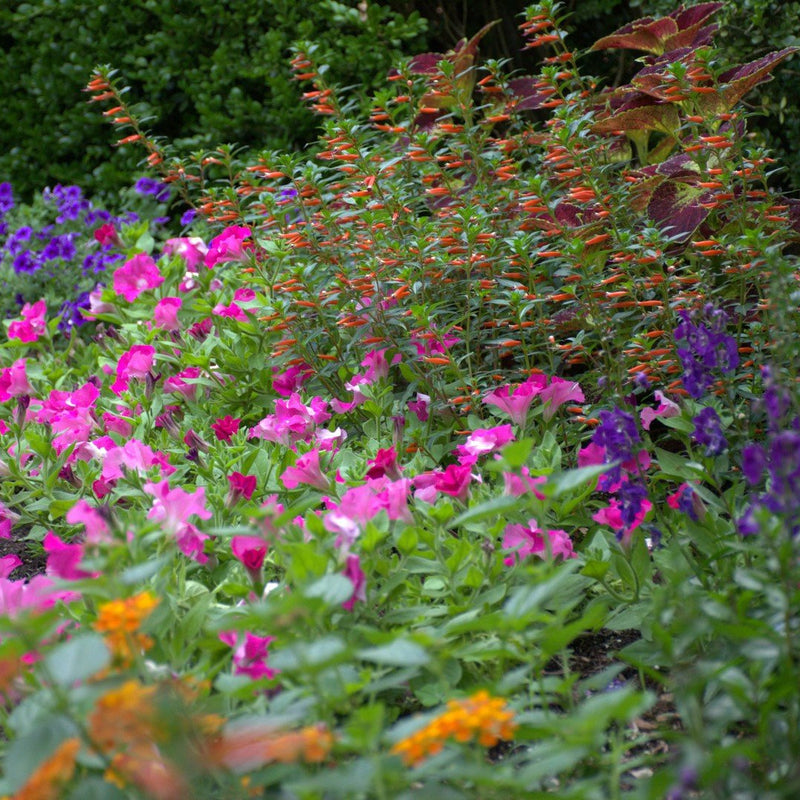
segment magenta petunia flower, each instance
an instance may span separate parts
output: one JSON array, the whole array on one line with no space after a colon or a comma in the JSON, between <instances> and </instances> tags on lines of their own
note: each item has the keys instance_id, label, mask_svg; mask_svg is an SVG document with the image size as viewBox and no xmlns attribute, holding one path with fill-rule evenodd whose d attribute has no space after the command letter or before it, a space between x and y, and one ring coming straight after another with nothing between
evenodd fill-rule
<instances>
[{"instance_id":1,"label":"magenta petunia flower","mask_svg":"<svg viewBox=\"0 0 800 800\"><path fill-rule=\"evenodd\" d=\"M17 339L22 342L27 343L37 341L46 331L45 315L46 311L46 305L44 300L40 300L32 305L26 303L21 310L22 320L16 320L11 323L8 330L8 339Z\"/></svg>"},{"instance_id":2,"label":"magenta petunia flower","mask_svg":"<svg viewBox=\"0 0 800 800\"><path fill-rule=\"evenodd\" d=\"M120 357L116 370L116 379L110 388L118 396L128 389L130 378L142 379L146 377L153 365L155 353L155 347L148 345L134 345Z\"/></svg>"},{"instance_id":3,"label":"magenta petunia flower","mask_svg":"<svg viewBox=\"0 0 800 800\"><path fill-rule=\"evenodd\" d=\"M228 415L218 419L210 425L218 441L230 442L231 438L239 429L240 419L235 419Z\"/></svg>"},{"instance_id":4,"label":"magenta petunia flower","mask_svg":"<svg viewBox=\"0 0 800 800\"><path fill-rule=\"evenodd\" d=\"M257 480L255 476L247 475L237 472L233 472L228 478L231 495L231 499L234 503L240 497L244 497L247 501L252 497L257 485Z\"/></svg>"},{"instance_id":5,"label":"magenta petunia flower","mask_svg":"<svg viewBox=\"0 0 800 800\"><path fill-rule=\"evenodd\" d=\"M359 555L351 554L347 557L345 569L343 574L353 585L353 592L350 598L341 605L346 610L351 611L357 602L366 602L366 576L361 568Z\"/></svg>"},{"instance_id":6,"label":"magenta petunia flower","mask_svg":"<svg viewBox=\"0 0 800 800\"><path fill-rule=\"evenodd\" d=\"M4 402L14 397L33 394L33 389L28 381L26 370L26 359L22 358L17 360L9 367L3 369L0 373L0 402Z\"/></svg>"},{"instance_id":7,"label":"magenta petunia flower","mask_svg":"<svg viewBox=\"0 0 800 800\"><path fill-rule=\"evenodd\" d=\"M294 489L303 484L325 491L331 487L327 477L322 473L319 461L319 450L313 449L298 458L295 465L286 468L280 477L286 489Z\"/></svg>"},{"instance_id":8,"label":"magenta petunia flower","mask_svg":"<svg viewBox=\"0 0 800 800\"><path fill-rule=\"evenodd\" d=\"M142 253L135 256L116 270L113 277L113 288L116 294L123 296L127 302L132 302L144 292L159 286L164 282L164 278L161 274L157 266L151 257Z\"/></svg>"},{"instance_id":9,"label":"magenta petunia flower","mask_svg":"<svg viewBox=\"0 0 800 800\"><path fill-rule=\"evenodd\" d=\"M100 573L83 570L79 566L83 558L83 543L65 543L51 531L48 531L43 540L43 545L47 558L46 572L48 576L69 580L79 580L89 577L97 577Z\"/></svg>"},{"instance_id":10,"label":"magenta petunia flower","mask_svg":"<svg viewBox=\"0 0 800 800\"><path fill-rule=\"evenodd\" d=\"M206 268L212 268L218 263L224 261L243 261L247 259L247 253L244 242L251 235L251 231L248 227L240 226L231 226L212 240L204 260Z\"/></svg>"},{"instance_id":11,"label":"magenta petunia flower","mask_svg":"<svg viewBox=\"0 0 800 800\"><path fill-rule=\"evenodd\" d=\"M552 558L560 557L564 559L577 557L574 551L570 537L565 531L558 529L553 529L543 532L538 526L535 519L530 519L527 526L520 524L511 524L505 527L502 549L512 551L510 555L503 560L507 566L513 566L517 560L522 560L531 555L535 555L544 559L549 554Z\"/></svg>"},{"instance_id":12,"label":"magenta petunia flower","mask_svg":"<svg viewBox=\"0 0 800 800\"><path fill-rule=\"evenodd\" d=\"M247 631L242 638L236 631L226 631L219 634L219 639L234 650L233 657L234 673L247 675L254 680L265 678L272 679L278 674L277 670L270 668L267 664L269 646L275 639L271 636L262 637Z\"/></svg>"}]
</instances>

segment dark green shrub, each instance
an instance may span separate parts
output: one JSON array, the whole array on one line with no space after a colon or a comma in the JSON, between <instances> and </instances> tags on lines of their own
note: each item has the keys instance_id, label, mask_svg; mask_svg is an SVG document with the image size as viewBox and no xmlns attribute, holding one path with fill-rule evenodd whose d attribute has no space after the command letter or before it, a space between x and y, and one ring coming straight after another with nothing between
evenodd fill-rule
<instances>
[{"instance_id":1,"label":"dark green shrub","mask_svg":"<svg viewBox=\"0 0 800 800\"><path fill-rule=\"evenodd\" d=\"M299 103L288 62L289 47L296 37L316 41L339 84L361 84L367 92L379 82L402 50L413 52L424 46L422 36L427 23L416 13L405 17L380 5L322 0L301 4L284 0L238 0L224 5L208 0L153 0L132 4L102 4L76 0L41 0L32 4L14 0L0 5L0 90L5 120L0 130L0 176L11 181L21 198L30 199L35 189L46 185L78 183L91 196L127 185L137 154L111 151L112 135L81 92L94 65L112 61L129 79L138 97L146 97L150 106L139 110L156 118L155 131L190 148L212 146L225 141L279 148L297 148L313 138L316 124L311 114Z\"/></svg>"}]
</instances>

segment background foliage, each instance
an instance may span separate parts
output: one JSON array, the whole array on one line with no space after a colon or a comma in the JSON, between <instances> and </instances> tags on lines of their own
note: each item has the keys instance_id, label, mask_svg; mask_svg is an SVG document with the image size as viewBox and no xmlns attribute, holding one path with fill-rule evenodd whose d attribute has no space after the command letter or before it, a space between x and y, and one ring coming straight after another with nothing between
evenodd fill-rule
<instances>
[{"instance_id":1,"label":"background foliage","mask_svg":"<svg viewBox=\"0 0 800 800\"><path fill-rule=\"evenodd\" d=\"M514 67L531 70L533 55L520 53L523 43L516 25L525 0L495 0L483 3L423 0L389 0L385 3L319 0L300 5L289 0L233 0L222 13L218 3L157 0L121 5L88 3L83 0L39 0L35 4L11 0L0 7L0 97L5 113L0 135L0 176L11 182L20 198L30 200L35 190L47 185L78 183L89 194L109 202L116 189L128 185L137 154L113 151L108 129L79 93L95 64L111 62L126 76L136 98L146 98L148 105L137 110L153 116L153 131L190 150L230 142L264 149L301 149L316 138L318 124L298 99L288 64L289 46L298 39L315 41L318 59L330 67L329 79L341 86L359 84L362 98L381 84L386 73L400 54L409 55L427 50L443 52L493 19L503 20L481 42L483 58L512 58ZM719 45L725 58L736 64L800 42L800 2L781 0L744 0L728 4L720 16ZM747 102L768 114L758 129L786 167L783 183L800 188L800 114L791 90L798 78L795 62L787 63L773 82L762 86ZM588 47L599 30L610 30L638 16L669 13L677 4L668 0L573 0L564 6L571 14L572 47ZM630 54L596 55L588 70L619 83L632 67Z\"/></svg>"}]
</instances>

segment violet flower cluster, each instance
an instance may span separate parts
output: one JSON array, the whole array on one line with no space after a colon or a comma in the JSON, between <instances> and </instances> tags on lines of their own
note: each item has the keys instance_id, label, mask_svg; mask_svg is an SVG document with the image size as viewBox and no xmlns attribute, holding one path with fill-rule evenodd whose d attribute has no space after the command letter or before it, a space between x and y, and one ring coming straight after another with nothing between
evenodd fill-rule
<instances>
[{"instance_id":1,"label":"violet flower cluster","mask_svg":"<svg viewBox=\"0 0 800 800\"><path fill-rule=\"evenodd\" d=\"M681 320L674 332L674 340L684 343L676 349L683 368L683 386L695 400L701 398L716 380L717 372L726 374L738 367L739 359L735 338L725 333L728 317L726 313L710 304L706 304L700 314L682 310L678 312Z\"/></svg>"},{"instance_id":2,"label":"violet flower cluster","mask_svg":"<svg viewBox=\"0 0 800 800\"><path fill-rule=\"evenodd\" d=\"M751 443L743 448L741 460L742 473L750 487L754 490L763 484L764 490L760 492L754 491L750 502L738 523L740 534L753 535L759 532L760 527L758 517L765 513L779 518L793 537L800 533L800 417L792 414L791 394L776 380L771 367L762 367L764 394L761 402L767 418L767 438L763 444Z\"/></svg>"},{"instance_id":3,"label":"violet flower cluster","mask_svg":"<svg viewBox=\"0 0 800 800\"><path fill-rule=\"evenodd\" d=\"M120 243L116 230L122 225L136 221L136 214L129 213L119 218L104 209L95 208L78 186L56 186L42 191L42 201L51 221L40 224L15 225L14 215L8 215L15 207L12 186L4 182L0 187L0 287L9 301L12 297L18 306L37 301L46 293L49 307L60 307L59 329L66 333L85 322L81 310L90 308L89 294L97 285L101 275L124 257L118 250ZM16 314L16 308L4 308L6 314Z\"/></svg>"}]
</instances>

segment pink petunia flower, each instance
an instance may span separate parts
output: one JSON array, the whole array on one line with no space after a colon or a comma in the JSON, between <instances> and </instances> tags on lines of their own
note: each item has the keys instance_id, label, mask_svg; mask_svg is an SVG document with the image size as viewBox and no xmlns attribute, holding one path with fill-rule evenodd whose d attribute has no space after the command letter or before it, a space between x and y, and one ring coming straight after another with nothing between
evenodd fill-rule
<instances>
[{"instance_id":1,"label":"pink petunia flower","mask_svg":"<svg viewBox=\"0 0 800 800\"><path fill-rule=\"evenodd\" d=\"M464 444L458 446L456 450L461 464L474 464L480 456L499 450L515 438L511 424L507 424L486 429L479 429L471 432Z\"/></svg>"},{"instance_id":2,"label":"pink petunia flower","mask_svg":"<svg viewBox=\"0 0 800 800\"><path fill-rule=\"evenodd\" d=\"M230 502L235 503L240 497L244 497L246 500L250 500L257 486L257 480L255 476L247 475L237 472L233 472L228 477L230 492Z\"/></svg>"},{"instance_id":3,"label":"pink petunia flower","mask_svg":"<svg viewBox=\"0 0 800 800\"><path fill-rule=\"evenodd\" d=\"M0 373L0 402L4 402L14 397L16 397L33 394L33 389L28 381L26 369L26 359L22 358L16 361L9 367L3 369Z\"/></svg>"},{"instance_id":4,"label":"pink petunia flower","mask_svg":"<svg viewBox=\"0 0 800 800\"><path fill-rule=\"evenodd\" d=\"M268 647L275 639L271 636L261 637L248 631L244 633L244 637L233 631L227 631L219 634L220 640L234 649L233 657L234 673L247 675L254 680L275 678L278 672L267 665L268 654Z\"/></svg>"},{"instance_id":5,"label":"pink petunia flower","mask_svg":"<svg viewBox=\"0 0 800 800\"><path fill-rule=\"evenodd\" d=\"M511 417L512 421L521 426L525 424L528 412L535 396L544 391L547 384L547 377L543 375L534 375L514 389L509 385L502 386L486 395L483 402L488 405L493 405L505 412Z\"/></svg>"},{"instance_id":6,"label":"pink petunia flower","mask_svg":"<svg viewBox=\"0 0 800 800\"><path fill-rule=\"evenodd\" d=\"M281 475L280 478L286 488L292 490L303 484L316 488L322 491L327 491L330 487L329 479L321 471L319 460L319 450L313 449L298 458L294 466L287 467Z\"/></svg>"},{"instance_id":7,"label":"pink petunia flower","mask_svg":"<svg viewBox=\"0 0 800 800\"><path fill-rule=\"evenodd\" d=\"M251 234L250 228L242 226L230 226L210 242L209 248L204 260L205 266L211 269L218 263L224 261L247 261L247 251L244 244Z\"/></svg>"},{"instance_id":8,"label":"pink petunia flower","mask_svg":"<svg viewBox=\"0 0 800 800\"><path fill-rule=\"evenodd\" d=\"M505 566L513 566L517 560L521 561L530 555L535 555L544 559L548 554L554 558L560 557L564 559L578 557L574 551L570 537L565 531L558 529L553 529L543 532L538 526L535 519L530 519L527 526L520 524L509 524L505 529L502 544L503 549L513 551L504 560Z\"/></svg>"},{"instance_id":9,"label":"pink petunia flower","mask_svg":"<svg viewBox=\"0 0 800 800\"><path fill-rule=\"evenodd\" d=\"M353 584L353 592L350 598L341 605L346 610L351 611L357 602L366 602L366 576L360 565L360 556L351 553L347 558L345 569L343 574Z\"/></svg>"},{"instance_id":10,"label":"pink petunia flower","mask_svg":"<svg viewBox=\"0 0 800 800\"><path fill-rule=\"evenodd\" d=\"M11 323L8 330L8 339L17 339L22 342L27 343L37 341L46 331L45 317L46 313L46 304L44 300L40 300L32 305L26 303L21 310L22 320L16 320Z\"/></svg>"},{"instance_id":11,"label":"pink petunia flower","mask_svg":"<svg viewBox=\"0 0 800 800\"><path fill-rule=\"evenodd\" d=\"M469 495L469 487L472 480L471 465L461 465L451 464L442 472L437 473L434 483L435 489L439 492L454 497L465 504Z\"/></svg>"},{"instance_id":12,"label":"pink petunia flower","mask_svg":"<svg viewBox=\"0 0 800 800\"><path fill-rule=\"evenodd\" d=\"M203 263L208 250L202 238L198 237L180 237L168 239L165 243L162 252L165 255L177 255L184 259L189 270L196 272L199 265Z\"/></svg>"},{"instance_id":13,"label":"pink petunia flower","mask_svg":"<svg viewBox=\"0 0 800 800\"><path fill-rule=\"evenodd\" d=\"M645 430L649 430L653 421L658 418L668 418L680 415L680 409L678 405L671 400L660 390L655 390L655 397L659 401L659 405L654 409L649 407L642 410L640 415L642 426Z\"/></svg>"},{"instance_id":14,"label":"pink petunia flower","mask_svg":"<svg viewBox=\"0 0 800 800\"><path fill-rule=\"evenodd\" d=\"M65 543L51 531L48 531L43 540L43 545L47 558L46 575L67 580L79 580L89 577L99 577L99 572L88 572L78 567L83 559L83 543Z\"/></svg>"},{"instance_id":15,"label":"pink petunia flower","mask_svg":"<svg viewBox=\"0 0 800 800\"><path fill-rule=\"evenodd\" d=\"M262 576L261 572L266 555L268 546L264 539L254 536L233 536L231 543L233 555L243 564L254 584L260 584Z\"/></svg>"},{"instance_id":16,"label":"pink petunia flower","mask_svg":"<svg viewBox=\"0 0 800 800\"><path fill-rule=\"evenodd\" d=\"M180 297L170 296L160 299L154 308L154 320L157 327L167 331L176 331L180 329L180 325L177 318L177 314L182 305L183 301Z\"/></svg>"},{"instance_id":17,"label":"pink petunia flower","mask_svg":"<svg viewBox=\"0 0 800 800\"><path fill-rule=\"evenodd\" d=\"M142 253L133 257L115 271L113 278L113 289L117 295L122 295L127 302L132 302L144 292L158 287L164 282L164 277L151 257Z\"/></svg>"},{"instance_id":18,"label":"pink petunia flower","mask_svg":"<svg viewBox=\"0 0 800 800\"><path fill-rule=\"evenodd\" d=\"M129 350L122 354L116 368L116 379L110 388L118 396L128 389L130 378L142 379L146 377L153 365L155 354L155 347L148 345L133 345Z\"/></svg>"},{"instance_id":19,"label":"pink petunia flower","mask_svg":"<svg viewBox=\"0 0 800 800\"><path fill-rule=\"evenodd\" d=\"M573 381L567 380L555 376L550 379L549 385L540 393L540 397L544 405L543 418L548 421L555 413L558 408L565 403L570 401L582 403L585 399L584 395L578 383Z\"/></svg>"},{"instance_id":20,"label":"pink petunia flower","mask_svg":"<svg viewBox=\"0 0 800 800\"><path fill-rule=\"evenodd\" d=\"M163 523L164 529L175 537L181 551L201 564L207 562L207 557L203 552L203 542L210 537L202 532L187 520L193 515L205 520L210 519L213 514L205 508L205 489L201 487L190 493L179 487L171 489L167 480L157 483L148 482L144 486L144 492L154 497L154 504L146 517Z\"/></svg>"}]
</instances>

